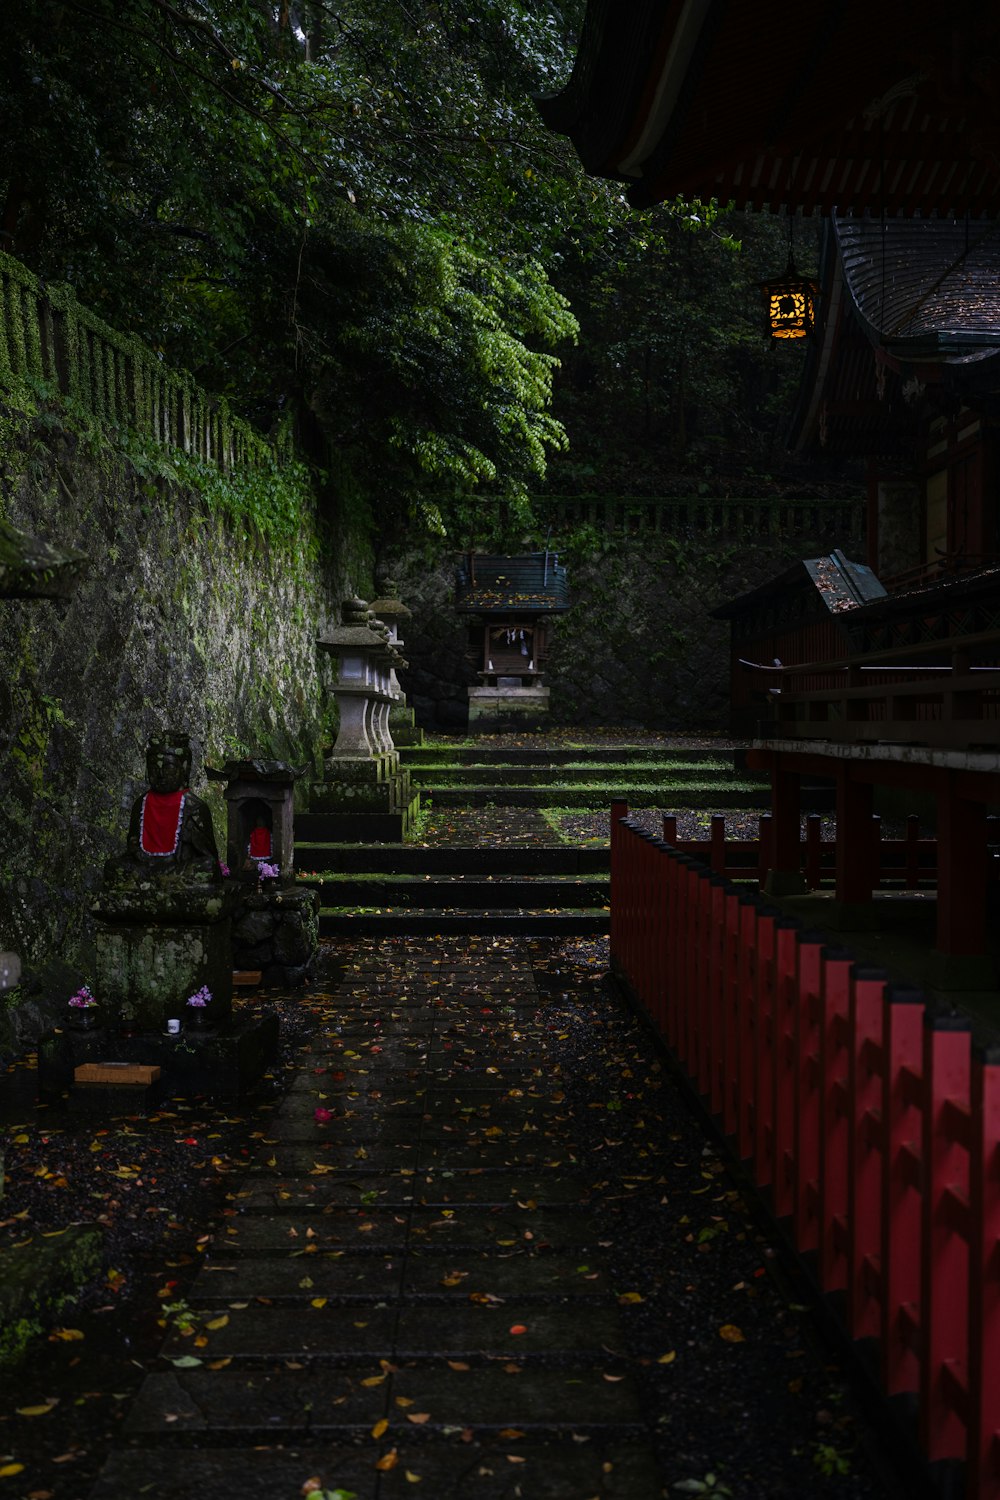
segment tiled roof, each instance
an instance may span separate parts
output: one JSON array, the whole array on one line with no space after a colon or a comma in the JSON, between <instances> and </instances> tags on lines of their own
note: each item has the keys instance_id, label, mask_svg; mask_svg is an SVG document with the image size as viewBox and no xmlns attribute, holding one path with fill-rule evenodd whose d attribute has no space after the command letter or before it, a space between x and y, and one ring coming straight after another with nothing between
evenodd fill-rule
<instances>
[{"instance_id":1,"label":"tiled roof","mask_svg":"<svg viewBox=\"0 0 1000 1500\"><path fill-rule=\"evenodd\" d=\"M515 556L475 555L471 566L467 555L459 564L456 585L457 608L462 612L491 613L541 613L561 611L569 607L568 585L565 567L561 566L555 553L541 552Z\"/></svg>"}]
</instances>

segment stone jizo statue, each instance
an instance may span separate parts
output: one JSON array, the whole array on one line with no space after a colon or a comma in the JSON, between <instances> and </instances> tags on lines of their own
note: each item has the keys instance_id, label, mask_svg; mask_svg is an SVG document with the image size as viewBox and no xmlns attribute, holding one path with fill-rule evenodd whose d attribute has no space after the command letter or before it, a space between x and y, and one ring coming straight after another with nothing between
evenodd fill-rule
<instances>
[{"instance_id":1,"label":"stone jizo statue","mask_svg":"<svg viewBox=\"0 0 1000 1500\"><path fill-rule=\"evenodd\" d=\"M190 791L191 751L189 736L173 732L149 738L146 755L148 788L133 804L125 854L107 863L106 879L117 882L134 878L183 875L197 882L222 881L213 823L208 805Z\"/></svg>"}]
</instances>

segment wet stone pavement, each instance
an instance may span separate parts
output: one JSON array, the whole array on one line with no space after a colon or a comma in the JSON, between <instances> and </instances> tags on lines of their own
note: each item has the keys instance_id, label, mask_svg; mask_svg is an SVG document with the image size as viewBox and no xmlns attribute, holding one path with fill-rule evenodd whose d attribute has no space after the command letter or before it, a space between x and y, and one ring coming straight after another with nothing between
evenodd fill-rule
<instances>
[{"instance_id":1,"label":"wet stone pavement","mask_svg":"<svg viewBox=\"0 0 1000 1500\"><path fill-rule=\"evenodd\" d=\"M725 1173L626 1009L600 993L600 968L585 951L571 984L553 946L505 938L376 939L354 949L288 1091L265 1117L250 1170L240 1175L231 1213L213 1233L182 1315L170 1323L159 1359L150 1367L90 1500L293 1500L309 1491L372 1500L404 1495L519 1500L652 1500L686 1485L733 1496L886 1496L868 1438L835 1371Z\"/></svg>"}]
</instances>

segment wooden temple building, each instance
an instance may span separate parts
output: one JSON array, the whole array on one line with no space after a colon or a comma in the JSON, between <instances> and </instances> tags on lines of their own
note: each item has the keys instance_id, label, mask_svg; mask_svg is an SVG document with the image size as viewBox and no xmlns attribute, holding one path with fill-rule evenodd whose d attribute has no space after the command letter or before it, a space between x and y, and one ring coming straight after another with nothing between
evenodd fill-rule
<instances>
[{"instance_id":1,"label":"wooden temple building","mask_svg":"<svg viewBox=\"0 0 1000 1500\"><path fill-rule=\"evenodd\" d=\"M944 8L924 0L809 7L778 0L751 7L718 0L672 0L626 7L590 0L574 73L561 94L540 104L549 126L570 136L587 170L622 180L637 207L681 195L785 215L823 215L820 286L790 445L863 459L867 476L868 557L811 559L722 611L733 620L736 722L753 736L749 763L772 774L773 892L794 890L800 877L800 781L822 779L836 788L837 836L835 907L841 926L862 926L876 879L871 815L880 789L910 795L937 811L938 877L933 958L926 981L950 990L996 987L988 907L987 814L1000 806L1000 119L994 96L1000 69L1000 11L963 0Z\"/></svg>"}]
</instances>

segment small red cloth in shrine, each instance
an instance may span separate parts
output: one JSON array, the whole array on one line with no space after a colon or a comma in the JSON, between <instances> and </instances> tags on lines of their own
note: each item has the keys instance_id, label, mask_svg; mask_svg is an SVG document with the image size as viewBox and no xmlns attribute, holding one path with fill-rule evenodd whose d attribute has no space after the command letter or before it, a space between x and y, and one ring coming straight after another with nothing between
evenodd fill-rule
<instances>
[{"instance_id":1,"label":"small red cloth in shrine","mask_svg":"<svg viewBox=\"0 0 1000 1500\"><path fill-rule=\"evenodd\" d=\"M252 858L265 859L270 857L272 849L271 831L264 827L258 827L250 831L249 853Z\"/></svg>"},{"instance_id":2,"label":"small red cloth in shrine","mask_svg":"<svg viewBox=\"0 0 1000 1500\"><path fill-rule=\"evenodd\" d=\"M147 792L143 799L141 819L140 846L143 852L152 855L170 855L176 852L178 846L184 803L187 793L186 788L170 793Z\"/></svg>"}]
</instances>

